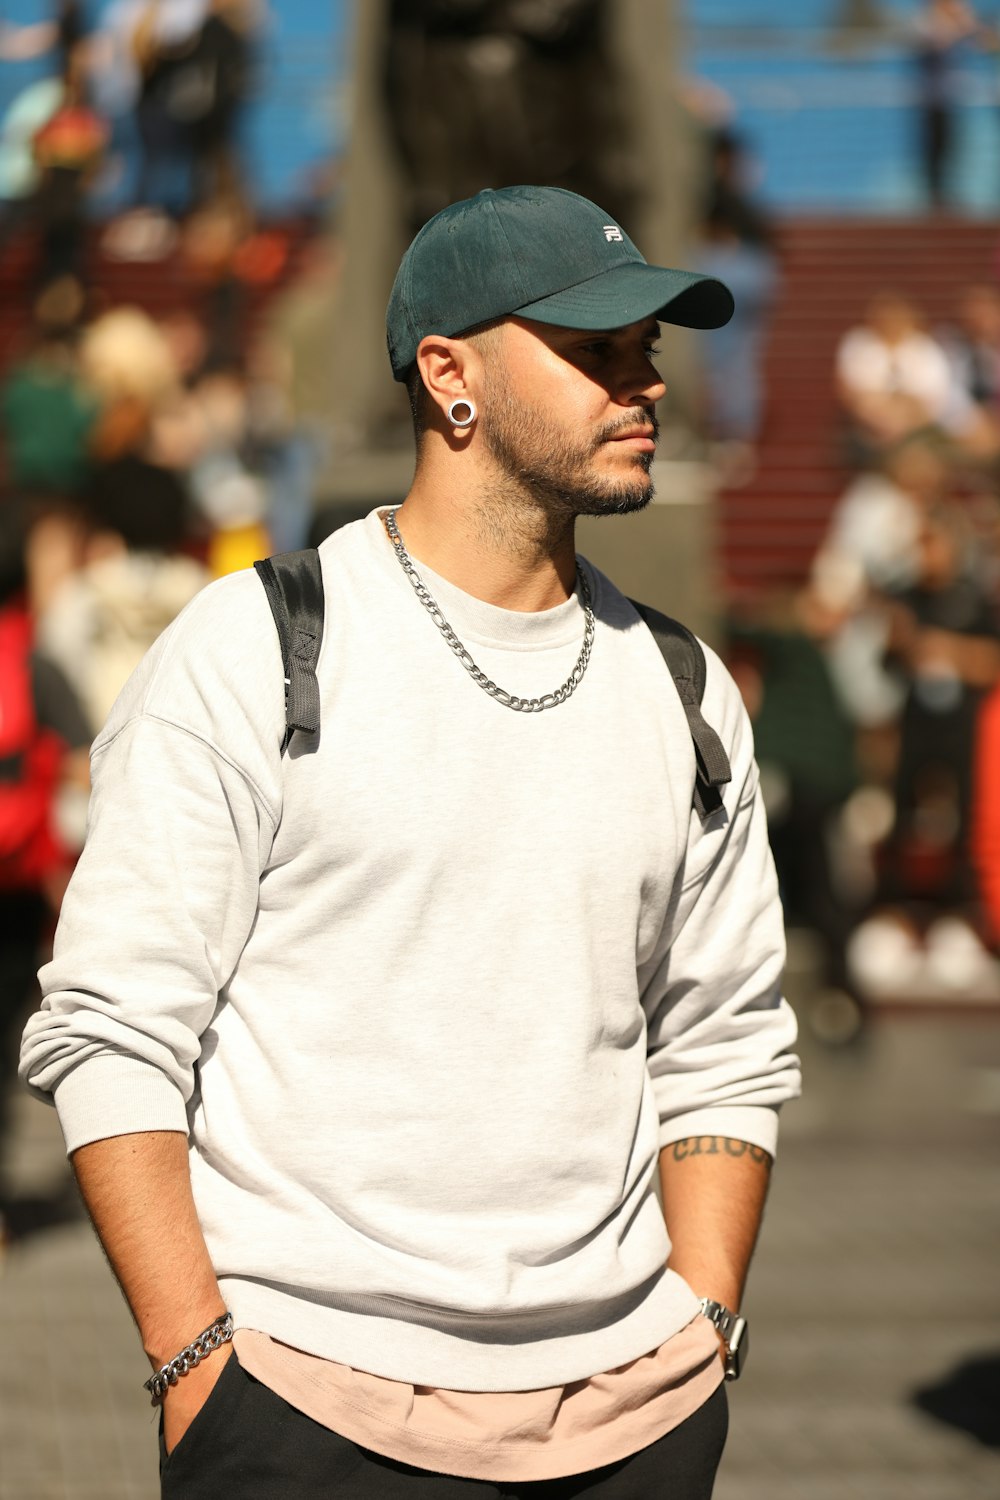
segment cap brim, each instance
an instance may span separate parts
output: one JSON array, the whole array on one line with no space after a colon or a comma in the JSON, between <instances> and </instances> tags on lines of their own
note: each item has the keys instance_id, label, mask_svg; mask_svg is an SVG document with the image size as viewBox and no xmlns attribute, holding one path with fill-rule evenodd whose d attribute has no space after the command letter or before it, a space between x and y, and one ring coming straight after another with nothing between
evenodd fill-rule
<instances>
[{"instance_id":1,"label":"cap brim","mask_svg":"<svg viewBox=\"0 0 1000 1500\"><path fill-rule=\"evenodd\" d=\"M712 329L726 325L734 312L734 300L728 286L713 277L636 262L617 266L582 282L512 311L516 316L557 326L592 330L615 329L646 318L697 329Z\"/></svg>"}]
</instances>

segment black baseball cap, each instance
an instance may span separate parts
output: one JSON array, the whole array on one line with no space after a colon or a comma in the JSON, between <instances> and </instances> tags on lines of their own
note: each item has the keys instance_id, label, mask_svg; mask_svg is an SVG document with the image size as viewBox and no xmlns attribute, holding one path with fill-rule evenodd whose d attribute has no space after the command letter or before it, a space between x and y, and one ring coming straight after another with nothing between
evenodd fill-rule
<instances>
[{"instance_id":1,"label":"black baseball cap","mask_svg":"<svg viewBox=\"0 0 1000 1500\"><path fill-rule=\"evenodd\" d=\"M718 279L686 271L649 265L626 233L603 209L575 193L554 187L516 186L482 192L445 208L421 228L404 255L391 292L387 312L387 342L395 380L405 380L422 338L433 333L452 336L509 314L556 326L597 330L618 328L647 317L691 328L718 328L730 320L734 305L731 291Z\"/></svg>"}]
</instances>

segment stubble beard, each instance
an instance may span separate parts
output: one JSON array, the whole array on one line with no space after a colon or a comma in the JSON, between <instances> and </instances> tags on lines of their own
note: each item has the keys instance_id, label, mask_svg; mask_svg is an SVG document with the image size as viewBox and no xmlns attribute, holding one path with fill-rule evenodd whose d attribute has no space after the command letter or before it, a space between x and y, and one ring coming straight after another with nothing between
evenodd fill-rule
<instances>
[{"instance_id":1,"label":"stubble beard","mask_svg":"<svg viewBox=\"0 0 1000 1500\"><path fill-rule=\"evenodd\" d=\"M586 440L573 441L535 409L516 402L507 389L494 387L489 398L481 403L480 420L484 444L514 493L520 491L521 499L546 513L552 523L571 523L576 516L624 515L640 511L650 504L655 489L649 475L654 453L634 453L629 470L616 478L596 472L596 456L605 443L636 426L638 413L611 421ZM654 441L660 428L653 412L641 412L642 422L652 425Z\"/></svg>"}]
</instances>

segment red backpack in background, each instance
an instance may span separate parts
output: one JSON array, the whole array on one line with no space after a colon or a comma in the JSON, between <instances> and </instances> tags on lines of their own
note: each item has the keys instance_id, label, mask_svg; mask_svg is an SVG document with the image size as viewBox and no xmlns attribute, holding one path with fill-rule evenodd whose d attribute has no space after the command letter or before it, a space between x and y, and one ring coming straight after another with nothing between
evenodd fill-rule
<instances>
[{"instance_id":1,"label":"red backpack in background","mask_svg":"<svg viewBox=\"0 0 1000 1500\"><path fill-rule=\"evenodd\" d=\"M0 892L38 889L45 877L66 860L52 824L53 802L64 752L62 741L52 730L40 726L36 717L31 664L34 625L23 603L12 602L0 607Z\"/></svg>"}]
</instances>

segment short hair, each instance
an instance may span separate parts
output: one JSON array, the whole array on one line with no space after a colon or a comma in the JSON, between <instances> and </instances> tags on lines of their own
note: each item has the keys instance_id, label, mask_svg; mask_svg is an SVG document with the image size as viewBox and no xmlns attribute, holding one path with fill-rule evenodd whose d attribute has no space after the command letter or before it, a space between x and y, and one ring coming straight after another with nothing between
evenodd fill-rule
<instances>
[{"instance_id":1,"label":"short hair","mask_svg":"<svg viewBox=\"0 0 1000 1500\"><path fill-rule=\"evenodd\" d=\"M415 438L418 447L429 426L428 393L421 376L416 360L406 373L405 386L408 397ZM498 331L504 319L498 318L479 324L454 336L470 340L482 348L488 348L494 341L492 336Z\"/></svg>"},{"instance_id":2,"label":"short hair","mask_svg":"<svg viewBox=\"0 0 1000 1500\"><path fill-rule=\"evenodd\" d=\"M420 373L418 365L415 361L407 371L405 385L408 398L415 440L418 446L427 428L427 408L428 394Z\"/></svg>"}]
</instances>

